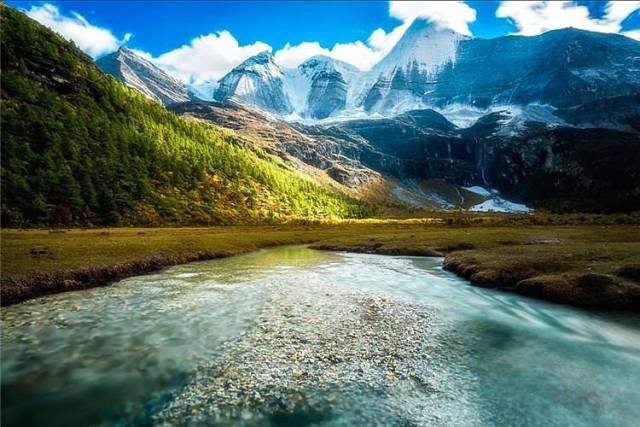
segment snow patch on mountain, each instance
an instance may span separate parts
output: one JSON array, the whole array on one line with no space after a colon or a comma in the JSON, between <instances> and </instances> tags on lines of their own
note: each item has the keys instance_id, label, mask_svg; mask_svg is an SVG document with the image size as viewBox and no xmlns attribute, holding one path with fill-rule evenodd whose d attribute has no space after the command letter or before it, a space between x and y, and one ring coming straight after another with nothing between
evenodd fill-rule
<instances>
[{"instance_id":1,"label":"snow patch on mountain","mask_svg":"<svg viewBox=\"0 0 640 427\"><path fill-rule=\"evenodd\" d=\"M481 196L490 196L492 195L491 191L490 191L483 187L479 186L475 185L477 186L463 187L466 190Z\"/></svg>"},{"instance_id":2,"label":"snow patch on mountain","mask_svg":"<svg viewBox=\"0 0 640 427\"><path fill-rule=\"evenodd\" d=\"M469 208L470 211L479 212L495 212L518 213L527 213L532 212L532 209L523 204L508 201L501 197L500 196L498 191L493 189L488 189L478 185L473 185L475 186L463 187L466 190L488 199Z\"/></svg>"},{"instance_id":3,"label":"snow patch on mountain","mask_svg":"<svg viewBox=\"0 0 640 427\"><path fill-rule=\"evenodd\" d=\"M483 202L479 204L473 206L468 210L476 212L492 212L515 213L529 213L533 211L532 209L523 204L520 204L508 201L499 197L494 197Z\"/></svg>"},{"instance_id":4,"label":"snow patch on mountain","mask_svg":"<svg viewBox=\"0 0 640 427\"><path fill-rule=\"evenodd\" d=\"M191 84L187 86L189 91L196 97L199 99L207 101L213 101L215 92L219 85L219 81L212 81L199 84Z\"/></svg>"}]
</instances>

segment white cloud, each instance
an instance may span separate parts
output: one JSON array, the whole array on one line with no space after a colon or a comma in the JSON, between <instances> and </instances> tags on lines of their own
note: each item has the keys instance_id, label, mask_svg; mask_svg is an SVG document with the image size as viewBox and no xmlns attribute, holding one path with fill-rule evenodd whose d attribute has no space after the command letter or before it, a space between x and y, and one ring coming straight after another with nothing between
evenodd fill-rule
<instances>
[{"instance_id":1,"label":"white cloud","mask_svg":"<svg viewBox=\"0 0 640 427\"><path fill-rule=\"evenodd\" d=\"M127 41L132 37L131 33L126 33L121 41L107 29L95 26L88 22L84 17L77 13L71 11L71 16L64 16L56 6L47 3L41 6L33 6L25 12L28 16L70 40L74 41L76 45L86 53L95 58L100 55L116 50L119 46Z\"/></svg>"},{"instance_id":2,"label":"white cloud","mask_svg":"<svg viewBox=\"0 0 640 427\"><path fill-rule=\"evenodd\" d=\"M446 28L451 29L461 34L471 36L471 32L468 25L476 20L476 10L472 8L463 1L449 1L445 2L437 1L390 1L389 10L390 15L405 22L410 22L417 18L426 20L442 28Z\"/></svg>"},{"instance_id":3,"label":"white cloud","mask_svg":"<svg viewBox=\"0 0 640 427\"><path fill-rule=\"evenodd\" d=\"M640 8L640 1L609 1L605 7L605 15L601 18L591 18L588 7L580 5L572 1L557 2L553 1L524 1L520 2L510 1L502 1L496 12L496 16L510 19L518 29L517 34L526 35L536 35L551 30L571 27L598 32L617 33L621 31L623 21L632 13ZM628 31L625 35L638 37L637 31Z\"/></svg>"},{"instance_id":4,"label":"white cloud","mask_svg":"<svg viewBox=\"0 0 640 427\"><path fill-rule=\"evenodd\" d=\"M366 43L359 41L348 43L337 43L330 49L323 47L317 42L303 42L297 45L292 46L288 44L283 48L275 52L274 57L277 63L282 66L290 68L294 68L312 56L322 55L346 62L355 66L360 69L365 70L369 69L384 56L397 41L391 40L397 34L392 34L393 31L388 34L381 29L377 29L371 36Z\"/></svg>"},{"instance_id":5,"label":"white cloud","mask_svg":"<svg viewBox=\"0 0 640 427\"><path fill-rule=\"evenodd\" d=\"M380 51L360 41L356 41L351 43L335 44L331 51L331 57L351 64L362 70L369 70L383 55Z\"/></svg>"},{"instance_id":6,"label":"white cloud","mask_svg":"<svg viewBox=\"0 0 640 427\"><path fill-rule=\"evenodd\" d=\"M331 52L327 49L322 47L318 42L303 42L297 45L292 46L288 43L274 54L274 58L279 65L289 68L294 68L296 67L305 60L313 56L320 55L330 56Z\"/></svg>"},{"instance_id":7,"label":"white cloud","mask_svg":"<svg viewBox=\"0 0 640 427\"><path fill-rule=\"evenodd\" d=\"M449 2L423 1L408 2L404 1L389 1L389 15L404 22L387 33L384 29L379 28L372 32L366 41L356 41L349 43L337 43L330 49L323 47L317 42L306 42L293 46L288 44L282 49L276 52L275 58L282 66L295 67L313 55L325 55L351 64L363 70L368 70L385 56L397 43L411 23L416 19L425 19L442 28L449 28L462 34L471 35L468 24L476 20L476 11L462 1Z\"/></svg>"},{"instance_id":8,"label":"white cloud","mask_svg":"<svg viewBox=\"0 0 640 427\"><path fill-rule=\"evenodd\" d=\"M241 46L229 31L222 31L215 34L203 35L192 40L189 44L165 53L154 59L157 64L178 78L184 81L197 84L205 81L218 79L247 58L263 51L272 51L271 46L259 41L249 45Z\"/></svg>"}]
</instances>

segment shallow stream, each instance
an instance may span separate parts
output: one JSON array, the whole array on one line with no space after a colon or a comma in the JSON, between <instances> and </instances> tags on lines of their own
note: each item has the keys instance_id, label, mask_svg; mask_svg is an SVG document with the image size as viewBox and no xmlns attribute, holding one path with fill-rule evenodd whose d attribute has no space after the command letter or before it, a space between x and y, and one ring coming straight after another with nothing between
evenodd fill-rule
<instances>
[{"instance_id":1,"label":"shallow stream","mask_svg":"<svg viewBox=\"0 0 640 427\"><path fill-rule=\"evenodd\" d=\"M156 274L127 279L107 287L50 296L2 309L2 424L6 426L47 425L290 425L631 426L640 421L640 316L582 310L472 286L441 268L441 259L323 252L300 247L282 247L231 258L178 266Z\"/></svg>"}]
</instances>

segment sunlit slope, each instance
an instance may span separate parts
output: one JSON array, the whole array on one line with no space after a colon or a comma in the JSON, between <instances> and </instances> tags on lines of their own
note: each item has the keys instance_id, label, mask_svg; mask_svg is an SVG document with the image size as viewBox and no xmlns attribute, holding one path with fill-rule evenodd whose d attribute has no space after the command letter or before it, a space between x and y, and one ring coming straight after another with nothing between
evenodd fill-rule
<instances>
[{"instance_id":1,"label":"sunlit slope","mask_svg":"<svg viewBox=\"0 0 640 427\"><path fill-rule=\"evenodd\" d=\"M4 224L22 225L70 223L113 224L164 224L246 222L297 218L356 217L370 214L370 209L354 200L322 186L297 172L275 157L246 150L235 143L235 137L215 126L186 121L99 71L90 58L69 42L15 10L2 5L2 123L2 220Z\"/></svg>"}]
</instances>

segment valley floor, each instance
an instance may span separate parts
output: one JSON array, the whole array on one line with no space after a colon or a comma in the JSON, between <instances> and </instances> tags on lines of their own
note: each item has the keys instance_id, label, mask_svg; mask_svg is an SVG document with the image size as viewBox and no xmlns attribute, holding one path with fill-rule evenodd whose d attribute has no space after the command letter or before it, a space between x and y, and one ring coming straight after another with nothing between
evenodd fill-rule
<instances>
[{"instance_id":1,"label":"valley floor","mask_svg":"<svg viewBox=\"0 0 640 427\"><path fill-rule=\"evenodd\" d=\"M444 268L465 277L476 285L494 287L535 297L574 305L640 311L640 225L618 225L604 218L587 225L535 225L531 218L493 217L445 217L391 221L366 221L331 224L188 228L109 228L101 229L27 230L2 230L2 306L8 305L48 294L99 286L131 276L143 274L176 264L235 255L275 245L310 244L312 248L398 255L444 256ZM551 220L556 223L572 222L565 217Z\"/></svg>"}]
</instances>

